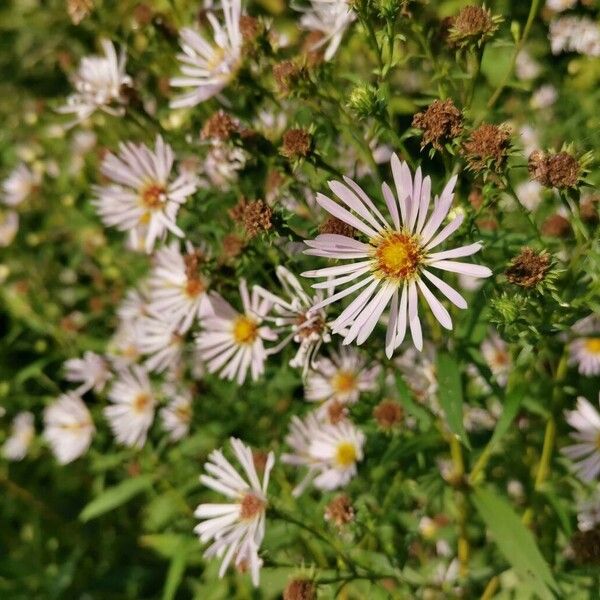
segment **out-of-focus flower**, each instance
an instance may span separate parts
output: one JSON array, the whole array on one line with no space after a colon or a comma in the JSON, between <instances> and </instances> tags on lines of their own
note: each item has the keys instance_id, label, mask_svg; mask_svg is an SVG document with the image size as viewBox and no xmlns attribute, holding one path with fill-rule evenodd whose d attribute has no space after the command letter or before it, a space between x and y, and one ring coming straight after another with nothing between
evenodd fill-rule
<instances>
[{"instance_id":1,"label":"out-of-focus flower","mask_svg":"<svg viewBox=\"0 0 600 600\"><path fill-rule=\"evenodd\" d=\"M578 503L577 510L578 527L580 531L590 531L600 524L600 493L596 490L590 498L582 502Z\"/></svg>"},{"instance_id":2,"label":"out-of-focus flower","mask_svg":"<svg viewBox=\"0 0 600 600\"><path fill-rule=\"evenodd\" d=\"M177 332L174 323L152 316L146 316L138 320L135 327L136 337L136 346L142 354L147 355L144 365L148 371L160 373L166 371L175 372L180 365L184 347L184 340L181 334Z\"/></svg>"},{"instance_id":3,"label":"out-of-focus flower","mask_svg":"<svg viewBox=\"0 0 600 600\"><path fill-rule=\"evenodd\" d=\"M600 56L600 28L598 24L588 17L584 16L580 16L568 15L559 17L550 23L549 35L550 39L552 53L556 55L565 52L575 52L594 57Z\"/></svg>"},{"instance_id":4,"label":"out-of-focus flower","mask_svg":"<svg viewBox=\"0 0 600 600\"><path fill-rule=\"evenodd\" d=\"M569 344L570 359L572 364L577 364L579 373L588 377L593 376L600 375L600 318L596 315L591 315L585 319L581 320L573 326L573 331L582 336L575 339Z\"/></svg>"},{"instance_id":5,"label":"out-of-focus flower","mask_svg":"<svg viewBox=\"0 0 600 600\"><path fill-rule=\"evenodd\" d=\"M231 502L215 504L200 504L195 511L195 516L203 521L194 528L203 543L213 541L203 555L207 558L217 557L222 559L218 575L222 577L231 562L241 568L250 570L253 584L258 587L261 562L258 551L263 540L265 531L265 513L268 501L267 492L271 470L275 462L274 453L269 453L265 464L262 483L259 479L253 460L251 449L243 444L239 439L231 438L230 442L236 458L244 472L241 476L219 449L212 451L205 466L206 474L201 475L200 480L207 487L227 497Z\"/></svg>"},{"instance_id":6,"label":"out-of-focus flower","mask_svg":"<svg viewBox=\"0 0 600 600\"><path fill-rule=\"evenodd\" d=\"M541 73L541 68L538 62L525 50L521 50L518 54L516 59L515 70L517 77L521 80L531 80L536 78Z\"/></svg>"},{"instance_id":7,"label":"out-of-focus flower","mask_svg":"<svg viewBox=\"0 0 600 600\"><path fill-rule=\"evenodd\" d=\"M68 381L82 384L76 390L76 394L83 394L92 389L97 393L103 390L107 382L112 376L108 363L102 356L90 351L86 351L81 358L73 358L64 362L65 378Z\"/></svg>"},{"instance_id":8,"label":"out-of-focus flower","mask_svg":"<svg viewBox=\"0 0 600 600\"><path fill-rule=\"evenodd\" d=\"M211 184L215 187L222 188L235 181L238 177L237 173L244 168L248 159L248 155L244 149L237 147L231 147L225 144L213 144L205 158L203 165L203 172L209 179Z\"/></svg>"},{"instance_id":9,"label":"out-of-focus flower","mask_svg":"<svg viewBox=\"0 0 600 600\"><path fill-rule=\"evenodd\" d=\"M175 386L171 384L165 384L163 391L165 395L169 397L169 403L159 411L163 427L168 432L169 436L172 441L179 441L188 434L193 414L192 401L192 397L191 393L188 389L180 390Z\"/></svg>"},{"instance_id":10,"label":"out-of-focus flower","mask_svg":"<svg viewBox=\"0 0 600 600\"><path fill-rule=\"evenodd\" d=\"M25 457L35 434L34 419L34 415L30 412L24 411L17 414L12 422L11 433L2 446L2 454L7 460L14 461L20 461Z\"/></svg>"},{"instance_id":11,"label":"out-of-focus flower","mask_svg":"<svg viewBox=\"0 0 600 600\"><path fill-rule=\"evenodd\" d=\"M19 216L17 212L12 210L2 210L0 213L0 247L8 247L14 239L19 229Z\"/></svg>"},{"instance_id":12,"label":"out-of-focus flower","mask_svg":"<svg viewBox=\"0 0 600 600\"><path fill-rule=\"evenodd\" d=\"M14 207L22 203L40 184L41 178L38 172L29 168L25 164L21 164L16 167L2 183L2 202L7 205Z\"/></svg>"},{"instance_id":13,"label":"out-of-focus flower","mask_svg":"<svg viewBox=\"0 0 600 600\"><path fill-rule=\"evenodd\" d=\"M324 55L325 60L329 61L335 54L349 25L356 19L356 15L346 0L310 0L310 6L306 8L293 7L304 13L300 20L300 26L309 31L318 32L322 34L316 42L310 46L310 51L314 52L327 45Z\"/></svg>"},{"instance_id":14,"label":"out-of-focus flower","mask_svg":"<svg viewBox=\"0 0 600 600\"><path fill-rule=\"evenodd\" d=\"M154 417L155 397L146 371L138 365L134 365L129 369L123 371L118 375L118 379L114 382L109 393L109 398L112 404L104 408L104 414L118 442L130 447L142 448L145 443L148 430L152 424Z\"/></svg>"},{"instance_id":15,"label":"out-of-focus flower","mask_svg":"<svg viewBox=\"0 0 600 600\"><path fill-rule=\"evenodd\" d=\"M173 178L172 173L175 156L170 145L164 142L161 136L157 136L154 151L142 144L121 143L119 147L119 155L108 154L102 164L102 174L113 183L94 187L96 197L94 204L105 225L115 227L121 231L128 231L133 247L139 247L141 242L147 252L151 252L157 239L163 238L168 230L181 238L185 234L176 224L175 220L180 206L196 191L197 185L195 179L184 173Z\"/></svg>"},{"instance_id":16,"label":"out-of-focus flower","mask_svg":"<svg viewBox=\"0 0 600 600\"><path fill-rule=\"evenodd\" d=\"M224 25L221 24L213 12L207 12L206 16L213 30L213 41L209 41L191 28L183 28L180 33L180 45L183 52L178 55L182 76L171 79L171 86L178 88L192 88L170 101L172 108L192 107L220 93L234 78L241 64L241 51L243 39L240 30L241 0L222 0Z\"/></svg>"},{"instance_id":17,"label":"out-of-focus flower","mask_svg":"<svg viewBox=\"0 0 600 600\"><path fill-rule=\"evenodd\" d=\"M436 348L432 343L426 342L422 351L418 351L412 347L407 348L401 355L394 359L394 364L402 374L408 386L419 402L427 405L434 413L439 414L440 408L437 399L438 382L437 377L437 353Z\"/></svg>"},{"instance_id":18,"label":"out-of-focus flower","mask_svg":"<svg viewBox=\"0 0 600 600\"><path fill-rule=\"evenodd\" d=\"M70 393L62 395L44 410L44 422L45 428L43 434L57 460L61 464L68 464L84 454L90 446L95 429L91 416L86 406L77 393Z\"/></svg>"},{"instance_id":19,"label":"out-of-focus flower","mask_svg":"<svg viewBox=\"0 0 600 600\"><path fill-rule=\"evenodd\" d=\"M574 471L583 480L589 482L595 480L600 472L600 414L586 398L578 397L576 410L570 411L565 411L565 416L568 423L577 431L570 434L577 443L563 448L562 452L574 462Z\"/></svg>"},{"instance_id":20,"label":"out-of-focus flower","mask_svg":"<svg viewBox=\"0 0 600 600\"><path fill-rule=\"evenodd\" d=\"M317 202L331 214L367 236L368 244L343 235L323 234L306 243L310 247L306 254L352 261L348 264L304 272L305 277L334 278L312 286L318 289L333 285L338 286L359 280L317 304L315 310L337 301L361 289L358 295L331 325L335 334L348 327L344 342L362 344L373 331L387 305L391 303L391 308L385 343L388 358L403 341L408 328L416 348L421 349L423 341L421 323L418 313L418 294L422 294L437 320L447 329L452 329L452 321L448 311L425 284L426 279L457 307L466 308L466 300L456 291L429 270L431 268L482 277L489 277L492 273L488 267L448 260L473 255L483 247L478 243L440 252L431 251L458 229L464 218L462 214L456 217L436 234L451 207L456 176L449 181L428 218L431 195L431 179L423 176L419 167L413 179L407 163L402 163L394 153L391 162L397 197L386 182L381 188L394 225L389 224L364 191L353 181L345 176L345 184L335 181L329 183L330 188L347 208L321 194L317 194Z\"/></svg>"},{"instance_id":21,"label":"out-of-focus flower","mask_svg":"<svg viewBox=\"0 0 600 600\"><path fill-rule=\"evenodd\" d=\"M83 57L77 71L73 77L73 85L76 91L68 97L66 104L58 109L59 113L76 115L76 122L84 121L98 109L116 116L122 115L124 111L122 104L124 103L123 88L132 84L132 79L125 73L126 57L124 51L118 56L112 43L107 40L102 40L101 45L105 56L95 55Z\"/></svg>"},{"instance_id":22,"label":"out-of-focus flower","mask_svg":"<svg viewBox=\"0 0 600 600\"><path fill-rule=\"evenodd\" d=\"M240 385L244 382L250 369L252 379L256 380L262 375L267 354L263 341L275 341L277 335L268 327L261 325L270 307L270 301L260 297L256 290L249 294L245 280L241 280L239 288L244 312L239 313L217 294L210 297L215 314L202 320L203 329L196 339L200 359L206 363L209 372L213 373L218 372L221 378L235 380Z\"/></svg>"},{"instance_id":23,"label":"out-of-focus flower","mask_svg":"<svg viewBox=\"0 0 600 600\"><path fill-rule=\"evenodd\" d=\"M576 5L578 0L546 0L546 7L551 10L555 12L562 12L568 10L572 8Z\"/></svg>"},{"instance_id":24,"label":"out-of-focus flower","mask_svg":"<svg viewBox=\"0 0 600 600\"><path fill-rule=\"evenodd\" d=\"M522 127L519 131L519 135L523 146L523 154L527 157L534 151L539 149L539 141L537 133L531 126L527 125Z\"/></svg>"},{"instance_id":25,"label":"out-of-focus flower","mask_svg":"<svg viewBox=\"0 0 600 600\"><path fill-rule=\"evenodd\" d=\"M558 97L558 93L555 87L551 84L544 84L533 93L530 101L531 107L535 109L544 109L553 105L556 101Z\"/></svg>"},{"instance_id":26,"label":"out-of-focus flower","mask_svg":"<svg viewBox=\"0 0 600 600\"><path fill-rule=\"evenodd\" d=\"M511 359L508 346L505 341L500 338L496 332L492 332L488 338L481 343L481 350L485 360L493 374L498 384L502 386L506 385L511 368Z\"/></svg>"},{"instance_id":27,"label":"out-of-focus flower","mask_svg":"<svg viewBox=\"0 0 600 600\"><path fill-rule=\"evenodd\" d=\"M542 199L542 187L540 183L534 180L527 180L517 184L515 191L519 202L529 211L534 212L538 207Z\"/></svg>"}]
</instances>

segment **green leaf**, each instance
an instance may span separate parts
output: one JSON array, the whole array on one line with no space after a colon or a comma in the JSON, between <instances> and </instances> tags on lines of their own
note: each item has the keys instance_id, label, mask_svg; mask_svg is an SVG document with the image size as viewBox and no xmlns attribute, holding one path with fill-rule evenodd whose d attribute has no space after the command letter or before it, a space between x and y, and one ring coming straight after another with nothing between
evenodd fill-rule
<instances>
[{"instance_id":1,"label":"green leaf","mask_svg":"<svg viewBox=\"0 0 600 600\"><path fill-rule=\"evenodd\" d=\"M492 451L499 443L508 430L518 412L525 394L525 389L520 386L507 393L503 406L503 410L497 423L488 445Z\"/></svg>"},{"instance_id":2,"label":"green leaf","mask_svg":"<svg viewBox=\"0 0 600 600\"><path fill-rule=\"evenodd\" d=\"M116 508L125 503L138 494L150 488L152 484L153 478L151 475L143 475L138 477L126 480L112 487L107 489L85 506L79 516L80 521L86 522L95 518Z\"/></svg>"},{"instance_id":3,"label":"green leaf","mask_svg":"<svg viewBox=\"0 0 600 600\"><path fill-rule=\"evenodd\" d=\"M188 544L182 544L177 549L170 563L166 578L165 585L163 591L162 600L173 600L182 581L186 568L188 553Z\"/></svg>"},{"instance_id":4,"label":"green leaf","mask_svg":"<svg viewBox=\"0 0 600 600\"><path fill-rule=\"evenodd\" d=\"M445 414L447 424L450 429L460 440L466 447L470 449L470 445L464 428L463 419L463 393L460 373L458 365L453 357L445 353L440 353L438 356L437 366L438 374L438 397Z\"/></svg>"},{"instance_id":5,"label":"green leaf","mask_svg":"<svg viewBox=\"0 0 600 600\"><path fill-rule=\"evenodd\" d=\"M418 420L422 429L427 430L431 425L432 418L427 411L416 403L414 401L407 385L401 375L396 376L396 385L400 401L404 408Z\"/></svg>"},{"instance_id":6,"label":"green leaf","mask_svg":"<svg viewBox=\"0 0 600 600\"><path fill-rule=\"evenodd\" d=\"M531 532L525 527L509 503L490 489L478 488L473 495L473 503L494 539L495 543L524 585L530 587L543 600L549 600L555 597L551 590L557 590L557 586L550 569L542 555Z\"/></svg>"}]
</instances>

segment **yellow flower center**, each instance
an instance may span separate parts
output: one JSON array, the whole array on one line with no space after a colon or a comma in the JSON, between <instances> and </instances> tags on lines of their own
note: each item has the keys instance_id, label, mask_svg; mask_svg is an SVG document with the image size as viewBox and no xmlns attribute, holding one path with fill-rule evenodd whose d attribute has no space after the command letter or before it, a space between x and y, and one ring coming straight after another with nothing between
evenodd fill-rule
<instances>
[{"instance_id":1,"label":"yellow flower center","mask_svg":"<svg viewBox=\"0 0 600 600\"><path fill-rule=\"evenodd\" d=\"M156 183L150 183L143 188L140 193L140 201L144 207L150 210L155 210L163 204L166 190L163 186Z\"/></svg>"},{"instance_id":2,"label":"yellow flower center","mask_svg":"<svg viewBox=\"0 0 600 600\"><path fill-rule=\"evenodd\" d=\"M421 261L422 255L420 246L416 238L407 233L400 231L391 231L386 234L373 243L376 247L374 253L374 270L376 274L385 279L404 280L409 278L414 275L418 268Z\"/></svg>"},{"instance_id":3,"label":"yellow flower center","mask_svg":"<svg viewBox=\"0 0 600 600\"><path fill-rule=\"evenodd\" d=\"M152 399L150 395L146 393L142 392L137 395L133 401L132 405L134 412L140 413L144 412L151 403Z\"/></svg>"},{"instance_id":4,"label":"yellow flower center","mask_svg":"<svg viewBox=\"0 0 600 600\"><path fill-rule=\"evenodd\" d=\"M245 315L241 315L234 321L233 333L236 344L252 344L256 339L258 335L258 323L251 318Z\"/></svg>"},{"instance_id":5,"label":"yellow flower center","mask_svg":"<svg viewBox=\"0 0 600 600\"><path fill-rule=\"evenodd\" d=\"M265 505L265 501L252 493L248 493L243 498L240 504L240 519L246 521L254 519L258 515L263 512Z\"/></svg>"},{"instance_id":6,"label":"yellow flower center","mask_svg":"<svg viewBox=\"0 0 600 600\"><path fill-rule=\"evenodd\" d=\"M596 354L600 355L600 336L595 338L591 338L587 339L585 343L585 347L588 352L592 354Z\"/></svg>"},{"instance_id":7,"label":"yellow flower center","mask_svg":"<svg viewBox=\"0 0 600 600\"><path fill-rule=\"evenodd\" d=\"M356 387L357 382L355 374L351 372L342 370L335 374L331 381L331 385L335 392L340 393L347 393L353 391Z\"/></svg>"},{"instance_id":8,"label":"yellow flower center","mask_svg":"<svg viewBox=\"0 0 600 600\"><path fill-rule=\"evenodd\" d=\"M335 460L338 466L345 468L349 467L356 462L357 456L356 448L352 443L347 441L343 441L338 444L336 451Z\"/></svg>"}]
</instances>

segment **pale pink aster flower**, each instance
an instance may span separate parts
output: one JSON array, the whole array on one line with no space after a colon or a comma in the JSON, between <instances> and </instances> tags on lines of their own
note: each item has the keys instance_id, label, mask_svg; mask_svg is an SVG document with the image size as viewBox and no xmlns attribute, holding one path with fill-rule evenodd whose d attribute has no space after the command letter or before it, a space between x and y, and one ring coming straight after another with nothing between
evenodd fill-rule
<instances>
[{"instance_id":1,"label":"pale pink aster flower","mask_svg":"<svg viewBox=\"0 0 600 600\"><path fill-rule=\"evenodd\" d=\"M600 375L600 316L592 314L574 324L572 330L581 336L570 342L569 346L570 362L577 365L580 374L590 377Z\"/></svg>"},{"instance_id":2,"label":"pale pink aster flower","mask_svg":"<svg viewBox=\"0 0 600 600\"><path fill-rule=\"evenodd\" d=\"M250 571L253 584L258 587L261 562L258 554L265 532L265 514L268 502L267 493L270 475L275 459L272 451L268 454L261 483L254 463L251 449L236 438L231 438L230 443L236 458L243 470L242 477L219 450L212 451L205 466L206 473L200 477L200 481L209 488L227 497L229 502L217 504L200 504L195 511L195 516L203 521L194 528L203 543L213 541L203 555L207 558L217 557L222 559L219 574L221 578L232 561L236 565Z\"/></svg>"},{"instance_id":3,"label":"pale pink aster flower","mask_svg":"<svg viewBox=\"0 0 600 600\"><path fill-rule=\"evenodd\" d=\"M339 353L331 352L331 358L320 358L314 370L309 370L305 384L305 400L312 402L328 403L333 401L343 404L356 404L362 392L371 392L377 389L377 383L381 370L380 364L370 363L356 350L341 347Z\"/></svg>"},{"instance_id":4,"label":"pale pink aster flower","mask_svg":"<svg viewBox=\"0 0 600 600\"><path fill-rule=\"evenodd\" d=\"M551 84L544 84L533 93L530 100L531 107L535 109L543 109L548 108L554 104L558 97L558 93L555 87Z\"/></svg>"},{"instance_id":5,"label":"pale pink aster flower","mask_svg":"<svg viewBox=\"0 0 600 600\"><path fill-rule=\"evenodd\" d=\"M82 394L92 389L97 393L103 390L107 382L112 376L108 362L101 356L91 351L86 351L81 358L75 358L67 360L64 364L65 372L65 379L70 382L81 383L75 393Z\"/></svg>"},{"instance_id":6,"label":"pale pink aster flower","mask_svg":"<svg viewBox=\"0 0 600 600\"><path fill-rule=\"evenodd\" d=\"M519 80L528 80L535 79L540 74L541 70L540 64L532 57L530 53L525 50L522 50L518 53L515 65L515 71Z\"/></svg>"},{"instance_id":7,"label":"pale pink aster flower","mask_svg":"<svg viewBox=\"0 0 600 600\"><path fill-rule=\"evenodd\" d=\"M20 204L40 185L41 177L39 174L22 163L15 167L6 179L2 183L2 202L8 206L14 207Z\"/></svg>"},{"instance_id":8,"label":"pale pink aster flower","mask_svg":"<svg viewBox=\"0 0 600 600\"><path fill-rule=\"evenodd\" d=\"M171 324L178 333L183 333L189 330L195 320L214 313L207 293L208 283L199 270L199 256L191 245L187 245L185 254L181 253L178 240L172 243L159 249L154 256L154 266L148 282L149 298L148 311L157 316L162 320Z\"/></svg>"},{"instance_id":9,"label":"pale pink aster flower","mask_svg":"<svg viewBox=\"0 0 600 600\"><path fill-rule=\"evenodd\" d=\"M576 5L578 0L546 0L546 7L551 10L555 12L562 12L571 9Z\"/></svg>"},{"instance_id":10,"label":"pale pink aster flower","mask_svg":"<svg viewBox=\"0 0 600 600\"><path fill-rule=\"evenodd\" d=\"M164 394L170 398L168 404L159 410L163 428L168 432L171 441L177 442L188 435L193 413L192 402L192 395L188 389L180 390L175 386L171 384L165 384L163 387Z\"/></svg>"},{"instance_id":11,"label":"pale pink aster flower","mask_svg":"<svg viewBox=\"0 0 600 600\"><path fill-rule=\"evenodd\" d=\"M144 365L147 371L161 373L165 371L175 372L181 363L184 347L184 339L181 334L176 331L175 326L171 323L153 316L141 317L136 324L135 331L137 336L136 345L140 352L147 356Z\"/></svg>"},{"instance_id":12,"label":"pale pink aster flower","mask_svg":"<svg viewBox=\"0 0 600 600\"><path fill-rule=\"evenodd\" d=\"M137 249L142 241L146 252L151 252L157 239L162 239L168 231L180 237L184 235L182 230L176 225L175 221L179 208L197 189L197 182L185 173L173 178L172 174L175 157L171 146L163 141L162 136L157 136L154 151L142 144L137 145L130 142L119 144L119 155L108 154L103 161L101 169L103 175L113 182L107 185L94 187L96 197L94 204L105 225L116 227L119 231L129 231L132 246Z\"/></svg>"},{"instance_id":13,"label":"pale pink aster flower","mask_svg":"<svg viewBox=\"0 0 600 600\"><path fill-rule=\"evenodd\" d=\"M257 380L263 373L267 354L263 341L275 341L277 335L268 327L261 325L271 306L270 301L260 297L256 289L249 294L246 282L242 279L239 288L244 312L239 313L221 297L215 294L210 297L215 314L202 320L203 329L196 338L196 342L201 360L205 362L209 373L218 373L221 378L235 380L240 386L245 380L250 369L252 380Z\"/></svg>"},{"instance_id":14,"label":"pale pink aster flower","mask_svg":"<svg viewBox=\"0 0 600 600\"><path fill-rule=\"evenodd\" d=\"M566 420L576 431L570 434L577 443L561 449L563 453L574 462L574 471L583 480L589 482L594 481L600 473L600 414L586 398L578 397L576 410L570 411L565 411Z\"/></svg>"},{"instance_id":15,"label":"pale pink aster flower","mask_svg":"<svg viewBox=\"0 0 600 600\"><path fill-rule=\"evenodd\" d=\"M322 38L311 47L311 52L327 46L324 55L326 61L331 60L339 47L346 30L356 17L347 0L310 0L310 7L306 8L293 6L295 9L304 13L300 19L301 28L322 33Z\"/></svg>"},{"instance_id":16,"label":"pale pink aster flower","mask_svg":"<svg viewBox=\"0 0 600 600\"><path fill-rule=\"evenodd\" d=\"M123 87L132 85L132 79L125 73L126 57L123 50L118 57L112 42L102 39L101 44L104 56L96 55L83 57L73 78L73 85L76 91L68 97L67 104L59 108L58 112L65 114L74 114L76 118L76 123L84 120L90 116L98 109L115 116L120 116L124 113L122 105L124 102Z\"/></svg>"},{"instance_id":17,"label":"pale pink aster flower","mask_svg":"<svg viewBox=\"0 0 600 600\"><path fill-rule=\"evenodd\" d=\"M584 16L567 15L560 17L550 22L549 35L552 53L556 55L565 52L575 52L589 56L596 57L600 56L600 25L588 17Z\"/></svg>"},{"instance_id":18,"label":"pale pink aster flower","mask_svg":"<svg viewBox=\"0 0 600 600\"><path fill-rule=\"evenodd\" d=\"M242 58L241 53L243 39L240 30L241 0L223 0L222 4L224 25L221 24L213 12L208 12L206 16L213 30L213 39L212 43L191 28L183 28L180 33L180 45L183 52L178 55L182 76L171 79L171 86L179 88L192 88L170 102L172 108L192 107L220 93L234 78L240 66Z\"/></svg>"},{"instance_id":19,"label":"pale pink aster flower","mask_svg":"<svg viewBox=\"0 0 600 600\"><path fill-rule=\"evenodd\" d=\"M511 369L511 357L507 343L499 337L497 333L492 332L487 339L482 342L481 347L481 351L485 360L496 380L500 386L506 386Z\"/></svg>"},{"instance_id":20,"label":"pale pink aster flower","mask_svg":"<svg viewBox=\"0 0 600 600\"><path fill-rule=\"evenodd\" d=\"M77 393L63 394L44 410L44 423L45 427L43 435L50 446L58 462L63 465L72 462L87 451L91 443L95 430L89 410Z\"/></svg>"},{"instance_id":21,"label":"pale pink aster flower","mask_svg":"<svg viewBox=\"0 0 600 600\"><path fill-rule=\"evenodd\" d=\"M117 315L121 321L134 321L140 318L148 315L148 302L149 304L147 285L145 281L140 287L129 289L117 309Z\"/></svg>"},{"instance_id":22,"label":"pale pink aster flower","mask_svg":"<svg viewBox=\"0 0 600 600\"><path fill-rule=\"evenodd\" d=\"M413 178L407 165L394 154L391 160L397 199L387 183L383 183L382 190L393 224L389 223L362 189L353 181L345 176L345 184L332 180L328 186L346 207L335 202L322 194L317 194L317 201L326 211L361 232L368 238L367 242L336 234L321 234L314 240L305 242L310 248L306 254L351 261L347 264L304 272L305 277L335 277L331 281L315 284L315 288L352 284L314 306L315 310L337 301L357 291L362 290L331 325L335 334L348 327L343 344L362 344L372 332L386 307L391 303L385 345L386 355L390 358L409 328L416 349L421 349L423 344L421 322L418 313L418 293L424 297L437 320L447 329L452 329L452 321L448 311L431 291L425 281L432 285L459 308L467 308L466 300L455 290L429 270L436 269L486 278L492 274L488 267L451 260L472 255L481 249L481 243L476 243L445 251L431 252L459 228L464 218L463 213L457 216L437 233L451 206L456 175L449 181L428 217L431 194L431 181L429 177L423 178L420 167Z\"/></svg>"},{"instance_id":23,"label":"pale pink aster flower","mask_svg":"<svg viewBox=\"0 0 600 600\"><path fill-rule=\"evenodd\" d=\"M148 431L154 418L155 397L146 371L138 365L133 365L130 369L122 371L111 388L109 398L112 404L104 408L104 414L118 442L130 447L142 448L145 443Z\"/></svg>"},{"instance_id":24,"label":"pale pink aster flower","mask_svg":"<svg viewBox=\"0 0 600 600\"><path fill-rule=\"evenodd\" d=\"M13 210L9 210L7 211L0 211L0 247L8 247L13 241L19 229L19 216L17 212Z\"/></svg>"},{"instance_id":25,"label":"pale pink aster flower","mask_svg":"<svg viewBox=\"0 0 600 600\"><path fill-rule=\"evenodd\" d=\"M24 411L17 414L12 421L11 432L9 436L5 441L2 447L2 454L7 460L14 461L20 461L25 457L33 440L35 435L34 416L31 412Z\"/></svg>"}]
</instances>

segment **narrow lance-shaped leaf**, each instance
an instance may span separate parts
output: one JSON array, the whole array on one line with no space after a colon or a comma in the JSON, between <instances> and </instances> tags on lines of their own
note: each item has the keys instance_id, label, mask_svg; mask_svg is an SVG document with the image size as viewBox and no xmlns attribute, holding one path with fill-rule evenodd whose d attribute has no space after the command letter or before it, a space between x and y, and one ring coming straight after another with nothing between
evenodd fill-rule
<instances>
[{"instance_id":1,"label":"narrow lance-shaped leaf","mask_svg":"<svg viewBox=\"0 0 600 600\"><path fill-rule=\"evenodd\" d=\"M437 366L438 374L438 396L440 404L444 411L447 424L451 432L455 434L466 447L470 448L463 421L463 394L461 378L459 368L457 362L448 354L444 353L440 353L438 357Z\"/></svg>"}]
</instances>

